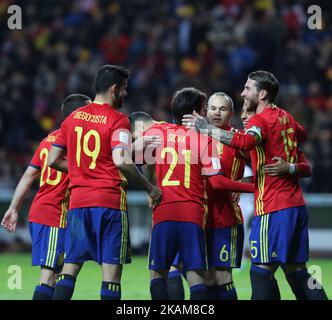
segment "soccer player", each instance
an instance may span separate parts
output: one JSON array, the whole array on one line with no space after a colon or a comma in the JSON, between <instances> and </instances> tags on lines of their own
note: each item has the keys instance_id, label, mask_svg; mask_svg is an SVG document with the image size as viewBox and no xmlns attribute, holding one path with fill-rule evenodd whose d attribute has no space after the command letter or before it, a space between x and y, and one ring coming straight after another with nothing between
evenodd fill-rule
<instances>
[{"instance_id":1,"label":"soccer player","mask_svg":"<svg viewBox=\"0 0 332 320\"><path fill-rule=\"evenodd\" d=\"M164 124L167 123L163 121L159 122L153 119L148 113L140 111L130 113L129 118L134 142L133 145L136 145L135 150L135 157L136 163L143 164L143 154L144 150L147 145L155 145L158 140L159 144L159 137L155 136L156 137L146 136L142 134L155 125ZM182 265L178 254L177 254L171 266L168 274L167 285L167 289L169 296L170 300L184 300L185 296L182 278L180 270Z\"/></svg>"},{"instance_id":2,"label":"soccer player","mask_svg":"<svg viewBox=\"0 0 332 320\"><path fill-rule=\"evenodd\" d=\"M177 253L179 253L190 289L190 300L207 299L206 287L204 283L205 259L205 235L204 231L206 208L204 195L205 191L203 176L208 176L212 187L219 190L224 187L225 180L220 175L221 170L220 161L211 140L181 126L182 116L187 113L195 110L204 116L206 110L205 103L206 95L194 88L184 88L174 94L172 101L172 108L175 124L158 124L151 127L144 135L160 135L163 141L161 146L156 149L155 162L150 164L148 168L155 174L155 178L163 193L163 198L160 204L153 208L153 226L150 244L149 257L149 268L151 272L151 279L150 290L152 299L169 299L166 283L169 268L172 264ZM242 191L253 190L252 186L230 181L230 185L239 187Z\"/></svg>"},{"instance_id":3,"label":"soccer player","mask_svg":"<svg viewBox=\"0 0 332 320\"><path fill-rule=\"evenodd\" d=\"M65 243L65 262L62 272L57 281L53 298L55 300L66 300L71 299L74 289L76 278L84 262L92 259L101 265L102 273L102 280L100 296L104 300L119 300L121 296L121 277L123 264L131 263L130 250L130 244L125 186L128 180L145 190L156 203L161 200L161 191L140 174L131 158L131 138L128 118L118 110L121 106L126 93L127 82L131 73L125 68L113 65L104 65L98 70L95 80L96 97L92 103L71 114L62 124L60 133L53 145L49 157L49 165L63 171L68 171L70 182L69 188L71 192ZM66 154L68 159L63 159Z\"/></svg>"},{"instance_id":4,"label":"soccer player","mask_svg":"<svg viewBox=\"0 0 332 320\"><path fill-rule=\"evenodd\" d=\"M308 259L309 246L308 237L308 215L300 186L297 178L290 175L277 176L265 175L264 167L273 162L272 157L279 157L293 164L292 170L296 170L297 154L297 142L303 132L289 113L273 104L279 88L279 82L272 73L265 71L256 71L249 74L245 87L241 95L248 104L248 111L256 110L256 114L248 121L246 133L227 131L213 127L206 122L204 118L197 115L185 115L183 124L199 131L203 131L223 143L250 153L255 182L255 217L252 223L252 229L250 237L252 263L250 273L252 292L252 299L280 299L279 288L274 274L280 264L286 273L286 277L297 299L327 299L326 293L321 286L314 289L309 288L310 281L315 281L307 271L306 266Z\"/></svg>"},{"instance_id":5,"label":"soccer player","mask_svg":"<svg viewBox=\"0 0 332 320\"><path fill-rule=\"evenodd\" d=\"M48 135L40 144L35 153L29 165L17 186L13 197L9 207L3 218L1 225L9 232L15 232L18 219L18 214L22 204L31 187L34 180L40 177L40 187L34 198L29 211L29 223L30 233L32 240L32 266L40 266L41 269L39 281L34 291L33 300L51 300L54 290L56 274L60 272L63 264L64 244L64 238L69 195L68 190L69 180L67 174L62 173L48 167L47 162L49 151L60 130L56 130ZM72 94L65 99L62 105L61 110L64 119L73 111L91 102L89 97L79 94Z\"/></svg>"},{"instance_id":6,"label":"soccer player","mask_svg":"<svg viewBox=\"0 0 332 320\"><path fill-rule=\"evenodd\" d=\"M265 165L264 169L264 173L272 176L281 175L286 175L290 174L295 176L299 178L304 178L312 176L312 171L311 166L300 148L298 148L297 153L297 163L295 164L286 161L280 157L276 157L271 158L277 162ZM248 104L245 100L242 108L241 119L245 129L247 126L248 122L252 116L256 114L255 111L248 111ZM300 126L299 124L296 125Z\"/></svg>"},{"instance_id":7,"label":"soccer player","mask_svg":"<svg viewBox=\"0 0 332 320\"><path fill-rule=\"evenodd\" d=\"M232 276L232 269L241 267L244 237L243 220L241 209L236 201L234 201L231 192L215 190L207 180L208 214L206 231L207 253L209 267L206 276L206 280L209 298L213 300L237 300L237 295ZM226 94L222 92L217 92L212 94L208 101L207 118L210 124L222 129L227 130L231 130L230 121L233 114L234 108L232 99ZM222 168L225 176L230 179L234 180L238 180L243 177L245 161L241 155L240 151L218 142L218 149Z\"/></svg>"}]
</instances>

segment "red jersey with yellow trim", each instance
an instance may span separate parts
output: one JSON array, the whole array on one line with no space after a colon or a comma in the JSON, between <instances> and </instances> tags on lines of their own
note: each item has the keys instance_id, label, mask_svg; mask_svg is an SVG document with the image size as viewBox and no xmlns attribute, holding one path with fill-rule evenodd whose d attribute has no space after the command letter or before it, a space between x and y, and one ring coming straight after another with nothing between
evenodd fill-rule
<instances>
[{"instance_id":1,"label":"red jersey with yellow trim","mask_svg":"<svg viewBox=\"0 0 332 320\"><path fill-rule=\"evenodd\" d=\"M246 132L253 132L259 135L261 139L261 143L251 150L250 154L255 180L255 215L262 215L287 208L304 205L305 203L300 185L297 177L292 175L274 176L264 175L264 165L276 162L271 159L275 156L283 158L286 162L296 163L298 157L297 136L298 126L295 120L289 113L282 109L273 105L266 107L262 113L254 115L248 122Z\"/></svg>"},{"instance_id":2,"label":"red jersey with yellow trim","mask_svg":"<svg viewBox=\"0 0 332 320\"><path fill-rule=\"evenodd\" d=\"M145 136L153 135L161 137L162 143L155 151L155 169L157 186L162 190L162 200L160 204L153 209L153 225L165 221L179 221L195 223L203 227L205 226L207 210L206 202L205 181L204 176L215 175L221 173L220 159L217 153L216 144L212 144L212 139L187 128L173 124L165 123L161 124L156 124L146 131Z\"/></svg>"},{"instance_id":3,"label":"red jersey with yellow trim","mask_svg":"<svg viewBox=\"0 0 332 320\"><path fill-rule=\"evenodd\" d=\"M232 201L232 193L227 191L222 191L213 189L208 180L207 183L208 209L207 228L210 229L227 227L243 223L243 218L240 206L235 202ZM245 162L239 150L230 147L219 142L217 142L217 146L222 168L223 168L223 175L227 178L234 180L240 179L243 177Z\"/></svg>"},{"instance_id":4,"label":"red jersey with yellow trim","mask_svg":"<svg viewBox=\"0 0 332 320\"><path fill-rule=\"evenodd\" d=\"M102 207L111 208L126 211L127 207L126 200L126 192L125 188L127 181L115 165L112 158L112 150L116 148L128 148L130 152L131 143L130 126L128 118L108 104L101 104L91 103L71 113L62 124L61 128L61 132L53 145L67 149L68 171L70 181L69 188L71 192L69 208Z\"/></svg>"},{"instance_id":5,"label":"red jersey with yellow trim","mask_svg":"<svg viewBox=\"0 0 332 320\"><path fill-rule=\"evenodd\" d=\"M48 154L53 142L55 141L60 131L61 130L56 130L48 135L40 144L35 153L29 165L41 171L40 178L40 186L38 191L35 196L29 211L29 222L33 222L48 226L62 228L66 227L66 219L68 208L69 193L68 189L69 181L68 175L47 166Z\"/></svg>"}]
</instances>

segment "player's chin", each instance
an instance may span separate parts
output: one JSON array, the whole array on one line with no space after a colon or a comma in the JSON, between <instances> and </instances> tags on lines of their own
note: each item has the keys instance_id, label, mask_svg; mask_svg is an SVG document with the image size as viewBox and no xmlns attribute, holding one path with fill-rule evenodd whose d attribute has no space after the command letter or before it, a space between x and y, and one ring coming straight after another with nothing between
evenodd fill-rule
<instances>
[{"instance_id":1,"label":"player's chin","mask_svg":"<svg viewBox=\"0 0 332 320\"><path fill-rule=\"evenodd\" d=\"M214 126L216 127L220 127L222 124L223 123L219 120L212 120L208 122L210 123Z\"/></svg>"}]
</instances>

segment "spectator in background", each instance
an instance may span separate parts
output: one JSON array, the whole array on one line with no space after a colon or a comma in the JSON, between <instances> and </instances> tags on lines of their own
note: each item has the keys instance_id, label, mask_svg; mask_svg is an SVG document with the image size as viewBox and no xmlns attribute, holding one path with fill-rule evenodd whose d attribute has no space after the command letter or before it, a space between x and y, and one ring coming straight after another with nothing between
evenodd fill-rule
<instances>
[{"instance_id":1,"label":"spectator in background","mask_svg":"<svg viewBox=\"0 0 332 320\"><path fill-rule=\"evenodd\" d=\"M41 138L60 123L57 107L69 92L82 92L89 96L93 94L91 85L95 71L105 63L121 63L133 71L131 80L128 85L131 93L124 108L129 113L140 109L153 115L156 120L171 119L169 100L173 92L183 86L194 86L208 94L221 89L238 98L234 105L240 105L239 92L248 72L257 69L269 69L286 85L283 89L287 92L292 91L295 85L297 91L292 104L287 103L288 94L282 95L279 104L289 106L289 112L306 125L311 133L304 149L313 150L308 155L314 166L314 178L307 187L311 192L332 192L332 185L323 178L331 172L331 164L327 157L323 162L318 152L328 150L332 143L331 126L321 126L322 118L331 119L332 107L330 92L332 84L332 3L317 0L323 11L323 30L310 30L307 25L307 9L310 1L216 1L208 0L203 2L174 0L159 2L151 0L120 0L111 1L83 0L70 3L64 0L49 3L19 1L23 15L23 30L0 29L0 77L1 81L0 96L4 102L0 107L0 149L4 150L4 158L9 164L0 164L0 179L4 178L4 172L10 172L15 181L23 172L28 156ZM235 110L235 123L239 123L239 110Z\"/></svg>"}]
</instances>

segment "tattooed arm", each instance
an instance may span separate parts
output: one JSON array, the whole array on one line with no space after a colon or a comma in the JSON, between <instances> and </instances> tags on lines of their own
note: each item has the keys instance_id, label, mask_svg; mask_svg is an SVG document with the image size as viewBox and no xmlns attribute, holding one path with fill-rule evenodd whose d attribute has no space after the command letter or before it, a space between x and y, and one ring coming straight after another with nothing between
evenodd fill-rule
<instances>
[{"instance_id":1,"label":"tattooed arm","mask_svg":"<svg viewBox=\"0 0 332 320\"><path fill-rule=\"evenodd\" d=\"M253 132L243 133L239 133L225 130L217 128L208 123L204 118L196 114L191 114L189 115L184 115L182 120L182 124L188 128L194 129L201 133L206 134L215 139L221 142L234 148L246 151L250 150L260 143L261 137Z\"/></svg>"}]
</instances>

